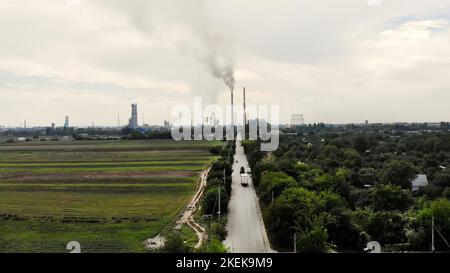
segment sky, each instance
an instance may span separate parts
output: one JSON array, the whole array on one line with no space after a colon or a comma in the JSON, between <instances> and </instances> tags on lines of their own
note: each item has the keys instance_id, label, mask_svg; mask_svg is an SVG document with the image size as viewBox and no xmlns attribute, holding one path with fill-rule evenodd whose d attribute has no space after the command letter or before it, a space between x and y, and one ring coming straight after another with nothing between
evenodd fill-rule
<instances>
[{"instance_id":1,"label":"sky","mask_svg":"<svg viewBox=\"0 0 450 273\"><path fill-rule=\"evenodd\" d=\"M53 122L61 127L67 114L73 126L91 125L118 126L118 115L123 126L131 114L131 103L138 103L139 123L161 124L171 118L171 110L177 105L192 105L195 96L202 96L206 103L224 105L229 101L229 85L234 83L236 103L240 103L242 86L247 88L247 105L279 105L281 122L289 122L291 114L303 113L306 123L321 122L331 123L394 122L450 121L450 0L444 0L225 0L41 0L1 0L0 8L0 126L22 126L25 119L28 126L47 126Z\"/></svg>"}]
</instances>

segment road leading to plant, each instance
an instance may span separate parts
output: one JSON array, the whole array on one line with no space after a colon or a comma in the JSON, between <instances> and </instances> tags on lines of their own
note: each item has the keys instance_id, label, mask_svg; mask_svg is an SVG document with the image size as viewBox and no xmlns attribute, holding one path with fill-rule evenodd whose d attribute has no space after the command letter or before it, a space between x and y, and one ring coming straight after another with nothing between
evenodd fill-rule
<instances>
[{"instance_id":1,"label":"road leading to plant","mask_svg":"<svg viewBox=\"0 0 450 273\"><path fill-rule=\"evenodd\" d=\"M240 167L248 168L248 162L243 150L241 143L237 142L236 146L235 163L233 164L232 185L232 191L228 214L228 225L227 223L228 236L225 243L233 253L260 253L271 252L270 246L262 218L258 201L253 184L252 180L249 178L249 185L245 187L241 185L240 176Z\"/></svg>"}]
</instances>

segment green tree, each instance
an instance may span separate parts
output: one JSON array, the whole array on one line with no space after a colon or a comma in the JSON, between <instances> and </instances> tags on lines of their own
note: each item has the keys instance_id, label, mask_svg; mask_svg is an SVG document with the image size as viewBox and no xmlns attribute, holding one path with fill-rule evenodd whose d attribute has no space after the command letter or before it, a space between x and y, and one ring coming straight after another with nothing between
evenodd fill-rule
<instances>
[{"instance_id":1,"label":"green tree","mask_svg":"<svg viewBox=\"0 0 450 273\"><path fill-rule=\"evenodd\" d=\"M357 150L351 148L344 150L344 160L343 164L345 167L352 168L357 168L361 167L363 161L361 156Z\"/></svg>"},{"instance_id":2,"label":"green tree","mask_svg":"<svg viewBox=\"0 0 450 273\"><path fill-rule=\"evenodd\" d=\"M349 198L350 193L352 189L351 180L352 173L350 170L343 168L338 168L335 175L336 187L336 192L340 194L342 197Z\"/></svg>"},{"instance_id":3,"label":"green tree","mask_svg":"<svg viewBox=\"0 0 450 273\"><path fill-rule=\"evenodd\" d=\"M206 192L203 199L202 205L203 213L206 214L210 214L217 213L218 209L218 202L217 204L218 196L218 187L216 186L211 186ZM226 212L228 205L229 197L224 187L222 187L221 190L220 198L221 206L221 212L224 213Z\"/></svg>"},{"instance_id":4,"label":"green tree","mask_svg":"<svg viewBox=\"0 0 450 273\"><path fill-rule=\"evenodd\" d=\"M386 164L381 172L380 177L381 182L386 183L390 183L398 185L405 189L411 189L411 184L412 180L417 176L418 171L414 165L410 162L402 160L393 160Z\"/></svg>"},{"instance_id":5,"label":"green tree","mask_svg":"<svg viewBox=\"0 0 450 273\"><path fill-rule=\"evenodd\" d=\"M397 212L385 211L379 211L381 212L376 212L371 216L367 225L367 232L371 235L372 239L377 241L383 244L394 244L406 241L405 230L406 221L402 215Z\"/></svg>"},{"instance_id":6,"label":"green tree","mask_svg":"<svg viewBox=\"0 0 450 273\"><path fill-rule=\"evenodd\" d=\"M199 250L200 253L227 253L228 251L227 247L222 243L222 241L217 238L213 236L210 241L210 242L203 246L202 249Z\"/></svg>"},{"instance_id":7,"label":"green tree","mask_svg":"<svg viewBox=\"0 0 450 273\"><path fill-rule=\"evenodd\" d=\"M327 217L325 226L327 230L329 237L329 241L339 247L349 247L357 249L362 249L367 241L361 236L362 230L358 225L353 222L351 215L351 211L346 209L334 209Z\"/></svg>"},{"instance_id":8,"label":"green tree","mask_svg":"<svg viewBox=\"0 0 450 273\"><path fill-rule=\"evenodd\" d=\"M191 250L188 246L184 244L183 239L179 232L170 232L165 238L165 242L164 246L160 249L161 252L166 253L186 253L191 252Z\"/></svg>"},{"instance_id":9,"label":"green tree","mask_svg":"<svg viewBox=\"0 0 450 273\"><path fill-rule=\"evenodd\" d=\"M295 179L282 172L268 172L263 175L259 188L261 197L261 200L267 204L271 202L272 198L272 193L274 198L280 196L285 189L294 187L298 186L298 185Z\"/></svg>"},{"instance_id":10,"label":"green tree","mask_svg":"<svg viewBox=\"0 0 450 273\"><path fill-rule=\"evenodd\" d=\"M301 187L295 187L287 189L276 199L274 203L269 206L264 215L266 225L268 230L276 244L283 246L288 246L292 245L292 235L300 230L304 231L308 231L311 227L312 218L317 217L320 213L325 211L325 202L314 192Z\"/></svg>"},{"instance_id":11,"label":"green tree","mask_svg":"<svg viewBox=\"0 0 450 273\"><path fill-rule=\"evenodd\" d=\"M353 139L353 144L354 148L360 152L360 153L364 153L366 150L370 149L370 142L368 138L365 134L357 134Z\"/></svg>"},{"instance_id":12,"label":"green tree","mask_svg":"<svg viewBox=\"0 0 450 273\"><path fill-rule=\"evenodd\" d=\"M404 211L408 209L412 205L413 201L410 190L403 190L400 186L389 184L380 184L373 188L370 193L371 203L372 209L376 211L385 210L397 210Z\"/></svg>"},{"instance_id":13,"label":"green tree","mask_svg":"<svg viewBox=\"0 0 450 273\"><path fill-rule=\"evenodd\" d=\"M417 211L411 223L412 229L409 234L409 242L415 249L422 250L429 250L431 234L431 220L434 215L435 226L446 240L449 242L450 234L450 199L442 198L431 201L425 202L422 208ZM444 250L448 251L449 249L446 243L436 231L435 244L437 250Z\"/></svg>"},{"instance_id":14,"label":"green tree","mask_svg":"<svg viewBox=\"0 0 450 273\"><path fill-rule=\"evenodd\" d=\"M297 242L297 252L302 253L327 253L331 246L327 242L328 238L328 234L327 229L323 227L318 225L314 225L310 230L303 232L298 235Z\"/></svg>"}]
</instances>

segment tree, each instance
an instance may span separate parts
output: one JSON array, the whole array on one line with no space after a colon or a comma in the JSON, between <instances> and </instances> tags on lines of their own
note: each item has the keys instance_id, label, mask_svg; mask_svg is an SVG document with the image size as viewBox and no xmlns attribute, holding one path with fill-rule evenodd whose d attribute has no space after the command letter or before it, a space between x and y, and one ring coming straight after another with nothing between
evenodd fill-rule
<instances>
[{"instance_id":1,"label":"tree","mask_svg":"<svg viewBox=\"0 0 450 273\"><path fill-rule=\"evenodd\" d=\"M165 242L164 246L160 249L161 252L166 253L187 253L191 251L189 247L185 245L181 236L179 232L173 232L168 234L165 238Z\"/></svg>"},{"instance_id":2,"label":"tree","mask_svg":"<svg viewBox=\"0 0 450 273\"><path fill-rule=\"evenodd\" d=\"M262 201L267 204L271 202L272 196L275 198L281 195L284 190L288 188L299 186L295 180L295 179L282 172L268 172L263 175L259 188L261 196Z\"/></svg>"},{"instance_id":3,"label":"tree","mask_svg":"<svg viewBox=\"0 0 450 273\"><path fill-rule=\"evenodd\" d=\"M333 176L328 173L326 173L324 174L319 176L314 179L314 188L316 191L329 190L334 190L335 188L335 182Z\"/></svg>"},{"instance_id":4,"label":"tree","mask_svg":"<svg viewBox=\"0 0 450 273\"><path fill-rule=\"evenodd\" d=\"M405 189L411 189L411 184L412 180L417 176L418 171L414 165L410 162L402 160L393 160L386 164L381 172L380 177L381 182L386 183L390 183L398 185Z\"/></svg>"},{"instance_id":5,"label":"tree","mask_svg":"<svg viewBox=\"0 0 450 273\"><path fill-rule=\"evenodd\" d=\"M220 146L217 146L210 148L209 152L212 154L217 155L219 155L222 149L222 148L221 144Z\"/></svg>"},{"instance_id":6,"label":"tree","mask_svg":"<svg viewBox=\"0 0 450 273\"><path fill-rule=\"evenodd\" d=\"M344 151L344 160L343 164L345 167L352 168L357 168L361 167L363 161L361 156L357 150L349 148Z\"/></svg>"},{"instance_id":7,"label":"tree","mask_svg":"<svg viewBox=\"0 0 450 273\"><path fill-rule=\"evenodd\" d=\"M424 188L421 189L421 192L426 194L429 198L437 198L439 197L450 198L450 171L446 170L437 174L436 175L432 182L428 187Z\"/></svg>"},{"instance_id":8,"label":"tree","mask_svg":"<svg viewBox=\"0 0 450 273\"><path fill-rule=\"evenodd\" d=\"M269 206L264 215L266 225L268 230L276 244L283 246L288 246L292 245L292 238L293 234L299 231L308 231L311 227L312 218L317 217L320 213L325 211L325 205L323 200L314 192L301 187L295 187L287 189Z\"/></svg>"},{"instance_id":9,"label":"tree","mask_svg":"<svg viewBox=\"0 0 450 273\"><path fill-rule=\"evenodd\" d=\"M336 187L336 192L340 194L341 196L347 198L348 200L352 187L350 181L352 174L352 172L344 168L338 168L335 175Z\"/></svg>"},{"instance_id":10,"label":"tree","mask_svg":"<svg viewBox=\"0 0 450 273\"><path fill-rule=\"evenodd\" d=\"M353 145L358 152L363 153L367 150L370 149L370 143L368 137L364 134L357 134L353 139Z\"/></svg>"},{"instance_id":11,"label":"tree","mask_svg":"<svg viewBox=\"0 0 450 273\"><path fill-rule=\"evenodd\" d=\"M434 186L445 187L450 187L450 170L446 170L446 171L439 173L436 176L432 182L433 187Z\"/></svg>"},{"instance_id":12,"label":"tree","mask_svg":"<svg viewBox=\"0 0 450 273\"><path fill-rule=\"evenodd\" d=\"M276 165L279 171L283 172L289 175L290 176L295 176L296 174L296 167L293 161L288 159L281 159L283 160L279 160Z\"/></svg>"},{"instance_id":13,"label":"tree","mask_svg":"<svg viewBox=\"0 0 450 273\"><path fill-rule=\"evenodd\" d=\"M376 211L385 210L397 210L404 211L412 205L413 201L410 190L404 190L399 186L394 185L390 184L380 184L371 190L370 195L371 201L371 205L372 209Z\"/></svg>"},{"instance_id":14,"label":"tree","mask_svg":"<svg viewBox=\"0 0 450 273\"><path fill-rule=\"evenodd\" d=\"M351 210L335 209L328 215L325 226L327 230L330 242L340 247L352 247L357 249L361 249L367 242L365 240L361 235L362 231L360 227L353 222L351 216Z\"/></svg>"},{"instance_id":15,"label":"tree","mask_svg":"<svg viewBox=\"0 0 450 273\"><path fill-rule=\"evenodd\" d=\"M430 250L431 240L430 242L431 236L432 218L434 215L435 226L447 241L450 235L450 200L444 198L431 201L421 201L425 199L419 199L421 202L417 202L418 210L410 213L411 220L410 220L408 232L407 231L408 242L411 250ZM435 236L435 246L436 250L448 250L448 246L436 231Z\"/></svg>"},{"instance_id":16,"label":"tree","mask_svg":"<svg viewBox=\"0 0 450 273\"><path fill-rule=\"evenodd\" d=\"M212 186L207 190L203 199L202 205L203 213L206 214L210 214L217 213L218 209L218 205L217 201L218 197L218 186ZM221 210L222 213L225 213L227 209L228 205L229 197L224 187L222 187L221 190L220 194Z\"/></svg>"},{"instance_id":17,"label":"tree","mask_svg":"<svg viewBox=\"0 0 450 273\"><path fill-rule=\"evenodd\" d=\"M227 247L222 243L222 241L217 238L213 236L208 244L204 245L202 249L198 252L205 253L227 253L228 251Z\"/></svg>"},{"instance_id":18,"label":"tree","mask_svg":"<svg viewBox=\"0 0 450 273\"><path fill-rule=\"evenodd\" d=\"M328 238L328 232L324 227L316 225L311 228L310 230L300 233L297 239L297 252L304 253L325 253L329 251L330 246L327 242Z\"/></svg>"},{"instance_id":19,"label":"tree","mask_svg":"<svg viewBox=\"0 0 450 273\"><path fill-rule=\"evenodd\" d=\"M402 215L396 212L386 211L379 211L381 212L376 212L371 216L367 225L367 232L371 235L372 239L381 243L382 244L394 244L404 242L406 238L405 233L405 226L406 222Z\"/></svg>"},{"instance_id":20,"label":"tree","mask_svg":"<svg viewBox=\"0 0 450 273\"><path fill-rule=\"evenodd\" d=\"M337 210L342 208L346 206L346 204L339 194L329 191L322 191L319 193L319 197L323 203L325 207L326 211Z\"/></svg>"}]
</instances>

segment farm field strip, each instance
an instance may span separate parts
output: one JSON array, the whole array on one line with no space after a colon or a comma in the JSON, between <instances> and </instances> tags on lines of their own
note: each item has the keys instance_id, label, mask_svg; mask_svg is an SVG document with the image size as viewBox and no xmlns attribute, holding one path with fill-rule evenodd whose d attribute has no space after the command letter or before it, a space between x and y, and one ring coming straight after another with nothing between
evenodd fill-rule
<instances>
[{"instance_id":1,"label":"farm field strip","mask_svg":"<svg viewBox=\"0 0 450 273\"><path fill-rule=\"evenodd\" d=\"M174 188L181 190L182 188L192 189L192 182L185 183L168 183L146 184L80 184L67 184L63 183L55 184L45 184L41 183L37 184L29 183L28 184L24 183L17 184L13 183L4 183L0 184L0 191L11 190L19 190L17 191L26 190L32 191L35 190L58 190L62 191L79 190L92 191L105 189L112 190L145 190L166 189L168 190Z\"/></svg>"},{"instance_id":2,"label":"farm field strip","mask_svg":"<svg viewBox=\"0 0 450 273\"><path fill-rule=\"evenodd\" d=\"M207 151L201 150L194 150L190 151L144 151L134 152L126 151L104 152L79 152L51 151L47 152L43 151L24 152L4 151L0 153L0 162L7 163L38 163L42 162L51 163L63 163L67 162L71 163L96 162L121 162L158 161L185 161L186 159L199 160L205 159L205 157L209 157L210 155Z\"/></svg>"},{"instance_id":3,"label":"farm field strip","mask_svg":"<svg viewBox=\"0 0 450 273\"><path fill-rule=\"evenodd\" d=\"M129 151L163 151L167 150L171 151L182 150L188 151L189 150L197 150L207 148L216 145L220 145L219 141L207 142L179 141L132 141L136 143L129 144L130 141L68 141L61 144L62 143L38 142L31 142L17 143L13 145L4 144L0 144L0 151L30 152L31 151L66 151L70 152L74 151L83 152L95 151L100 152Z\"/></svg>"},{"instance_id":4,"label":"farm field strip","mask_svg":"<svg viewBox=\"0 0 450 273\"><path fill-rule=\"evenodd\" d=\"M23 216L51 216L59 218L68 217L95 217L112 219L112 217L128 217L133 216L152 217L159 218L170 212L175 208L177 209L181 206L180 202L167 202L167 198L172 198L179 201L186 201L189 199L191 192L181 191L173 192L157 192L135 193L110 193L84 192L80 194L76 192L62 192L55 194L52 192L19 192L13 195L8 192L0 192L0 205L5 212L0 212L0 214L5 213L15 214Z\"/></svg>"},{"instance_id":5,"label":"farm field strip","mask_svg":"<svg viewBox=\"0 0 450 273\"><path fill-rule=\"evenodd\" d=\"M63 174L80 173L101 172L105 173L110 172L122 172L145 171L173 171L182 170L195 171L199 171L204 170L205 164L191 164L189 165L161 166L151 166L137 167L133 166L127 167L100 167L96 168L92 167L74 168L56 168L52 167L46 168L29 168L25 170L21 168L6 168L0 169L0 173L18 173L35 174L58 173Z\"/></svg>"},{"instance_id":6,"label":"farm field strip","mask_svg":"<svg viewBox=\"0 0 450 273\"><path fill-rule=\"evenodd\" d=\"M96 168L107 167L125 167L123 166L132 167L157 166L187 166L204 165L211 161L203 159L199 160L179 161L150 161L128 162L84 162L82 163L78 162L74 163L69 162L41 163L0 163L0 168L14 168L18 169L29 168L40 168L59 167L63 168L86 167Z\"/></svg>"},{"instance_id":7,"label":"farm field strip","mask_svg":"<svg viewBox=\"0 0 450 273\"><path fill-rule=\"evenodd\" d=\"M78 178L70 179L66 179L40 180L24 180L4 179L0 180L0 186L7 184L31 184L29 185L38 184L40 185L45 184L65 184L69 185L74 184L84 184L88 185L95 184L103 184L107 185L114 184L128 184L126 185L140 184L144 185L145 184L178 183L194 183L197 179L197 177L172 177L174 178L166 177L137 178L132 178L122 177L124 178L108 179L76 179Z\"/></svg>"}]
</instances>

